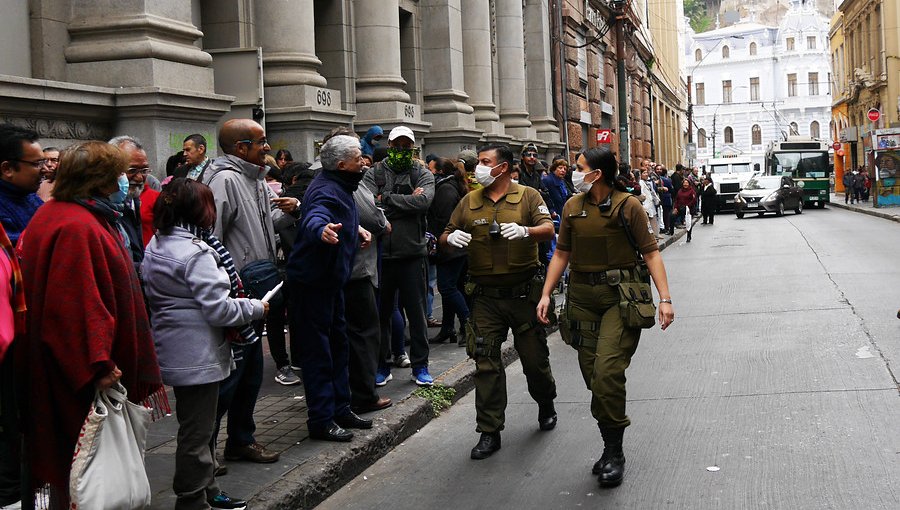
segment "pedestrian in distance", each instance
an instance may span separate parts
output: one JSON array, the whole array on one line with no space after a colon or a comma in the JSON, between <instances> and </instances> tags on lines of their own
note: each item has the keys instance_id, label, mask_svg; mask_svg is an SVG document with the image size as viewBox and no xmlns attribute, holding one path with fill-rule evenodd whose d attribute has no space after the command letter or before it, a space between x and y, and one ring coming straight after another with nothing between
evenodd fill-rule
<instances>
[{"instance_id":1,"label":"pedestrian in distance","mask_svg":"<svg viewBox=\"0 0 900 510\"><path fill-rule=\"evenodd\" d=\"M357 250L369 248L372 238L369 232L360 227L358 210L353 195L364 175L359 139L353 136L339 135L331 138L323 145L320 154L323 171L311 183L304 198L298 235L287 265L287 284L289 288L289 313L292 333L298 335L301 355L300 361L308 406L308 427L310 438L345 442L353 439L353 433L346 429L369 429L373 421L360 418L351 409L351 394L349 382L349 342L346 329L345 287L350 279Z\"/></svg>"},{"instance_id":2,"label":"pedestrian in distance","mask_svg":"<svg viewBox=\"0 0 900 510\"><path fill-rule=\"evenodd\" d=\"M714 222L714 217L716 212L717 202L717 192L712 182L711 178L708 175L703 177L702 185L703 189L701 193L701 204L702 224L707 224L712 225Z\"/></svg>"},{"instance_id":3,"label":"pedestrian in distance","mask_svg":"<svg viewBox=\"0 0 900 510\"><path fill-rule=\"evenodd\" d=\"M668 235L674 235L674 224L672 211L674 203L673 200L673 195L676 189L672 181L668 176L668 170L663 166L659 165L660 187L658 188L661 202L660 206L663 214L663 224Z\"/></svg>"},{"instance_id":4,"label":"pedestrian in distance","mask_svg":"<svg viewBox=\"0 0 900 510\"><path fill-rule=\"evenodd\" d=\"M844 171L842 179L842 183L844 187L845 204L848 204L853 194L854 182L854 177L852 172L848 172Z\"/></svg>"},{"instance_id":5,"label":"pedestrian in distance","mask_svg":"<svg viewBox=\"0 0 900 510\"><path fill-rule=\"evenodd\" d=\"M541 431L553 430L558 419L553 402L556 397L556 385L551 370L545 329L536 321L535 308L543 284L538 257L538 243L550 240L555 234L549 211L536 189L511 182L510 175L514 156L507 145L485 145L478 152L479 163L475 174L483 188L467 194L456 207L440 241L443 246L468 251L470 284L466 287L474 297L472 319L466 325L467 354L475 360L476 430L482 435L470 455L472 459L485 459L501 448L500 434L504 427L507 398L505 370L501 358L501 348L511 328L531 397L538 403L538 424Z\"/></svg>"},{"instance_id":6,"label":"pedestrian in distance","mask_svg":"<svg viewBox=\"0 0 900 510\"><path fill-rule=\"evenodd\" d=\"M174 508L181 510L216 508L239 508L246 505L245 501L228 496L219 489L214 476L214 451L210 446L215 425L220 382L229 375L234 362L230 343L226 336L226 327L235 334L235 341L242 343L258 342L259 338L249 323L262 319L268 311L268 302L238 296L243 289L229 253L211 232L216 218L214 197L209 187L192 179L175 178L167 185L154 206L154 225L156 232L147 247L142 265L147 301L153 317L152 330L163 381L172 387L177 400L176 413L178 424L173 490L177 498Z\"/></svg>"},{"instance_id":7,"label":"pedestrian in distance","mask_svg":"<svg viewBox=\"0 0 900 510\"><path fill-rule=\"evenodd\" d=\"M692 216L692 209L696 206L697 200L697 194L689 179L684 179L681 186L676 195L674 203L676 217L675 221L681 223L687 231L687 242L691 241L693 223Z\"/></svg>"},{"instance_id":8,"label":"pedestrian in distance","mask_svg":"<svg viewBox=\"0 0 900 510\"><path fill-rule=\"evenodd\" d=\"M580 193L569 200L565 207L556 251L548 268L548 273L536 311L540 323L549 324L552 311L550 296L567 266L571 270L566 302L567 310L559 320L564 340L578 351L578 358L585 384L592 394L591 411L599 426L604 445L603 453L592 469L602 488L620 485L624 476L623 432L631 423L626 413L626 371L638 345L641 329L628 324L622 314L620 285L648 283L651 276L660 296L658 319L663 331L673 322L675 317L662 258L656 241L649 231L648 219L641 204L615 182L616 158L608 149L594 148L579 156L573 179ZM650 275L645 275L637 263L636 251L640 251ZM595 249L599 244L608 248L603 251Z\"/></svg>"}]
</instances>

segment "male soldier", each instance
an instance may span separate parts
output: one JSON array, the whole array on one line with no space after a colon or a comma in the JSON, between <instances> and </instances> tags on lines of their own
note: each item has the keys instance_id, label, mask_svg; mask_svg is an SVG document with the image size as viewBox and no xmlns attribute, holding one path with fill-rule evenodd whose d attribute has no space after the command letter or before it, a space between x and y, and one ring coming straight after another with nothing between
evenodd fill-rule
<instances>
[{"instance_id":1,"label":"male soldier","mask_svg":"<svg viewBox=\"0 0 900 510\"><path fill-rule=\"evenodd\" d=\"M540 430L552 430L558 420L553 403L556 396L556 386L551 371L545 330L536 321L535 309L543 282L538 274L539 267L537 243L554 237L554 229L547 206L535 189L511 182L510 175L514 157L507 145L488 145L479 150L476 177L483 188L469 193L459 202L439 242L460 249L468 248L469 272L473 284L474 304L472 323L466 324L467 352L476 362L476 429L482 436L471 452L471 459L484 459L501 448L500 433L504 426L507 397L505 372L500 356L502 344L511 328L527 381L529 393L539 406L538 420Z\"/></svg>"}]
</instances>

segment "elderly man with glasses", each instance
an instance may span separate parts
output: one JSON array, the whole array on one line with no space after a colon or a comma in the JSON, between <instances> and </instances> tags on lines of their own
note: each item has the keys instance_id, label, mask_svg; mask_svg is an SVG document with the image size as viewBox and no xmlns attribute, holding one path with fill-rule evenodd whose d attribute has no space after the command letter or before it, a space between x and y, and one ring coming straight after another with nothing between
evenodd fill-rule
<instances>
[{"instance_id":1,"label":"elderly man with glasses","mask_svg":"<svg viewBox=\"0 0 900 510\"><path fill-rule=\"evenodd\" d=\"M19 236L43 202L36 194L41 182L41 171L46 164L40 145L37 141L39 136L36 132L4 123L0 128L0 221L13 245L17 243Z\"/></svg>"},{"instance_id":2,"label":"elderly man with glasses","mask_svg":"<svg viewBox=\"0 0 900 510\"><path fill-rule=\"evenodd\" d=\"M148 181L150 170L147 154L141 143L134 136L122 135L112 139L108 142L126 153L129 159L129 166L126 173L129 183L129 190L124 203L124 216L122 224L129 238L130 248L136 269L140 276L140 266L143 259L145 247L153 236L153 209L160 192L150 187Z\"/></svg>"}]
</instances>

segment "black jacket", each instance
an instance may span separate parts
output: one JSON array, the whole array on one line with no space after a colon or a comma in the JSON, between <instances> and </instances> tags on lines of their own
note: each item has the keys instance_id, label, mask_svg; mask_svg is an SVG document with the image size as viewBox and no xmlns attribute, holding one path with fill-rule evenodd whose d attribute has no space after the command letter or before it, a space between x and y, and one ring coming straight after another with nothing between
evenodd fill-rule
<instances>
[{"instance_id":1,"label":"black jacket","mask_svg":"<svg viewBox=\"0 0 900 510\"><path fill-rule=\"evenodd\" d=\"M701 210L703 214L712 214L716 211L717 203L717 191L713 185L709 185L701 191Z\"/></svg>"},{"instance_id":2,"label":"black jacket","mask_svg":"<svg viewBox=\"0 0 900 510\"><path fill-rule=\"evenodd\" d=\"M455 176L439 176L436 181L434 198L427 214L427 221L428 231L438 239L443 233L455 208L464 195L461 191L457 182ZM448 249L438 245L436 259L437 263L466 255L466 250Z\"/></svg>"}]
</instances>

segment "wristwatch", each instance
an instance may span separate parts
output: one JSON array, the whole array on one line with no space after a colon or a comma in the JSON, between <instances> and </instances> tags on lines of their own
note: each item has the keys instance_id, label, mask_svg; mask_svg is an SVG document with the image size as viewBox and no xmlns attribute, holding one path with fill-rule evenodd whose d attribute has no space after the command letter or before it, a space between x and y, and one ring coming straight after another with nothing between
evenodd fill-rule
<instances>
[{"instance_id":1,"label":"wristwatch","mask_svg":"<svg viewBox=\"0 0 900 510\"><path fill-rule=\"evenodd\" d=\"M671 298L666 298L668 299L660 299L659 302L661 303L665 303L672 304L672 302Z\"/></svg>"},{"instance_id":2,"label":"wristwatch","mask_svg":"<svg viewBox=\"0 0 900 510\"><path fill-rule=\"evenodd\" d=\"M526 238L530 237L529 227L526 226L524 227L525 231L524 238Z\"/></svg>"}]
</instances>

